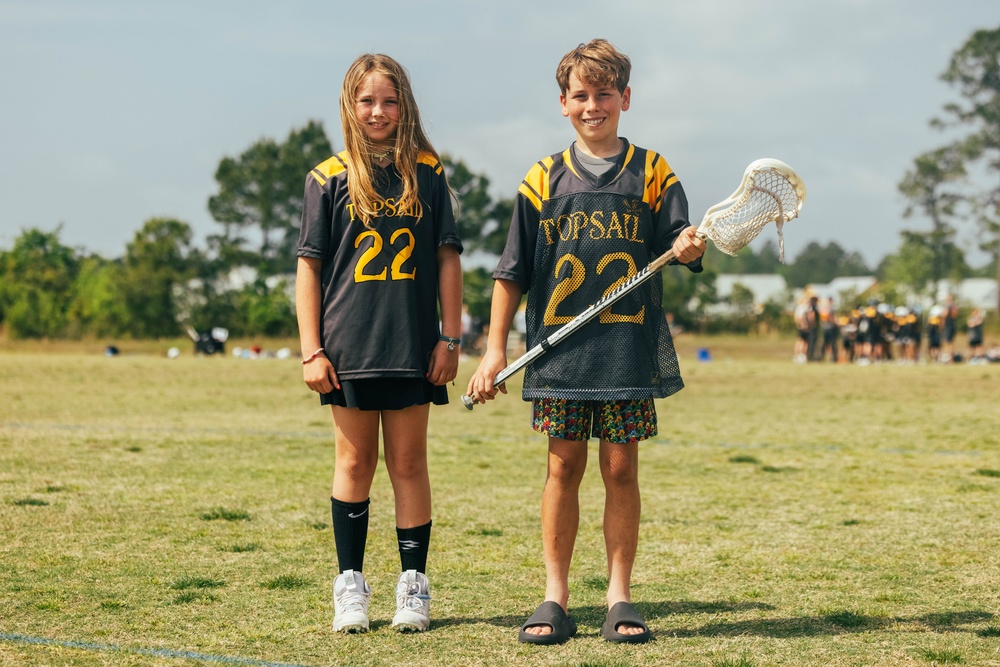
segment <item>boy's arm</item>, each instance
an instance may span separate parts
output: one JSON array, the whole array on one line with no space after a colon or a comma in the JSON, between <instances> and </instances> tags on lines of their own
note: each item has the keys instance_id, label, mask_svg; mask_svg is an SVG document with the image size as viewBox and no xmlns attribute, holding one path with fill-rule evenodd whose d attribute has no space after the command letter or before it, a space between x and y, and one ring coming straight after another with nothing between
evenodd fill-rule
<instances>
[{"instance_id":1,"label":"boy's arm","mask_svg":"<svg viewBox=\"0 0 1000 667\"><path fill-rule=\"evenodd\" d=\"M437 249L439 293L441 315L441 334L447 338L461 339L462 270L458 248L451 244L444 244ZM443 385L456 378L460 353L458 347L448 350L448 343L439 340L432 353L426 378L434 385Z\"/></svg>"},{"instance_id":2,"label":"boy's arm","mask_svg":"<svg viewBox=\"0 0 1000 667\"><path fill-rule=\"evenodd\" d=\"M494 398L498 389L506 394L506 386L494 387L494 379L507 365L507 358L506 354L507 342L513 319L521 300L522 291L517 282L498 278L494 284L494 288L491 307L490 328L485 354L469 383L467 393L478 404Z\"/></svg>"},{"instance_id":3,"label":"boy's arm","mask_svg":"<svg viewBox=\"0 0 1000 667\"><path fill-rule=\"evenodd\" d=\"M707 248L705 242L694 235L696 229L690 221L687 198L680 181L675 181L663 191L658 211L654 215L656 234L656 240L654 244L654 253L659 254L673 248L676 263L686 265L689 270L698 274L703 270L701 258Z\"/></svg>"}]
</instances>

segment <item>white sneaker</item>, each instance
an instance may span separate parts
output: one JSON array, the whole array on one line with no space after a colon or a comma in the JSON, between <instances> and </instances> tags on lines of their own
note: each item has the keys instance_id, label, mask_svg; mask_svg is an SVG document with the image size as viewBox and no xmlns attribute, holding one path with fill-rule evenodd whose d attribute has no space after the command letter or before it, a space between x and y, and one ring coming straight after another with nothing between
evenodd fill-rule
<instances>
[{"instance_id":1,"label":"white sneaker","mask_svg":"<svg viewBox=\"0 0 1000 667\"><path fill-rule=\"evenodd\" d=\"M334 632L361 633L369 631L369 600L372 592L362 573L351 570L347 570L336 577L333 588L334 594L335 617L333 626Z\"/></svg>"},{"instance_id":2,"label":"white sneaker","mask_svg":"<svg viewBox=\"0 0 1000 667\"><path fill-rule=\"evenodd\" d=\"M392 622L392 627L401 632L421 632L427 630L430 624L429 610L430 606L430 595L428 578L422 573L412 570L406 570L399 577L396 589L397 610Z\"/></svg>"}]
</instances>

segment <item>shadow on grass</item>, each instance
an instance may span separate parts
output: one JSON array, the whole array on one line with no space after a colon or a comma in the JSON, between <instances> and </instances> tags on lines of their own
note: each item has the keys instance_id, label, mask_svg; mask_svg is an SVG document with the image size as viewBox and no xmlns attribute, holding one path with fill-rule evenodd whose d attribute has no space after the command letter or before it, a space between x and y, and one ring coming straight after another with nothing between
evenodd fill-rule
<instances>
[{"instance_id":1,"label":"shadow on grass","mask_svg":"<svg viewBox=\"0 0 1000 667\"><path fill-rule=\"evenodd\" d=\"M655 634L676 637L723 636L752 636L780 638L838 635L875 631L901 626L901 631L952 632L977 632L976 628L968 626L993 620L997 617L991 612L973 610L956 612L940 612L914 616L877 616L848 611L843 611L817 616L766 618L730 622L720 621L696 626L670 627L669 623L656 623ZM635 602L636 609L650 624L670 616L692 614L719 614L744 612L752 610L770 611L776 609L773 605L756 602L740 602L671 601L656 603ZM521 614L490 617L435 618L433 624L437 627L478 623L487 623L516 630L534 611L526 608ZM580 625L580 636L595 635L604 621L607 610L604 606L570 606L570 613Z\"/></svg>"},{"instance_id":2,"label":"shadow on grass","mask_svg":"<svg viewBox=\"0 0 1000 667\"><path fill-rule=\"evenodd\" d=\"M941 612L909 617L901 616L875 616L846 611L819 616L761 619L733 622L717 622L694 627L668 629L664 633L678 637L711 636L740 636L745 635L780 638L846 634L881 630L896 626L910 626L914 631L945 632L976 632L975 628L965 626L992 620L995 614L983 611Z\"/></svg>"}]
</instances>

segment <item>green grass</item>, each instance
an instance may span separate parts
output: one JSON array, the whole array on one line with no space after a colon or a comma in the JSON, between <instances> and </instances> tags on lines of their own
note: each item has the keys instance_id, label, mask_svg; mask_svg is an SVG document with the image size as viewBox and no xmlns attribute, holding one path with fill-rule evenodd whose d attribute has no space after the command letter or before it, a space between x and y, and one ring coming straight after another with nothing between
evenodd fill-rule
<instances>
[{"instance_id":1,"label":"green grass","mask_svg":"<svg viewBox=\"0 0 1000 667\"><path fill-rule=\"evenodd\" d=\"M251 516L246 510L234 510L220 507L201 514L201 519L208 521L218 520L233 521L251 521Z\"/></svg>"},{"instance_id":2,"label":"green grass","mask_svg":"<svg viewBox=\"0 0 1000 667\"><path fill-rule=\"evenodd\" d=\"M680 338L686 390L658 404L660 435L641 447L642 525L632 598L657 638L647 646L621 647L600 640L607 575L602 533L603 492L595 450L581 490L581 522L571 574L571 609L581 630L561 648L518 645L515 630L541 600L544 587L538 516L545 466L544 438L530 431L528 406L517 398L519 377L509 382L513 395L469 413L456 400L474 365L464 363L449 406L431 409L429 452L435 506L430 561L433 625L427 634L400 636L390 629L398 564L390 484L381 465L373 486L366 574L374 589L370 635L334 636L330 591L336 560L328 508L334 453L329 415L304 386L295 360L177 359L138 353L112 358L60 349L0 352L0 636L0 665L118 666L209 664L193 658L150 656L150 649L305 665L389 664L452 665L679 665L699 667L1000 665L1000 591L996 545L1000 542L1000 448L995 397L1000 395L1000 367L792 365L789 341ZM695 362L697 347L710 347L714 362Z\"/></svg>"},{"instance_id":3,"label":"green grass","mask_svg":"<svg viewBox=\"0 0 1000 667\"><path fill-rule=\"evenodd\" d=\"M186 576L172 583L171 588L180 590L191 589L200 589L219 588L225 586L225 582L221 580L211 578Z\"/></svg>"}]
</instances>

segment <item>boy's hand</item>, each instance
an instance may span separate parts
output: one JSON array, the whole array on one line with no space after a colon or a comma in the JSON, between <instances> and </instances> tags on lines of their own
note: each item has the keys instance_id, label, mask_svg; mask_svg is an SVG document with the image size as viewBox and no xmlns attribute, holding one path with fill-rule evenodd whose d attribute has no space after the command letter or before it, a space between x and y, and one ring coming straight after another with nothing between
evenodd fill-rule
<instances>
[{"instance_id":1,"label":"boy's hand","mask_svg":"<svg viewBox=\"0 0 1000 667\"><path fill-rule=\"evenodd\" d=\"M335 389L340 389L340 384L333 366L325 354L321 354L314 359L303 366L304 381L310 389L318 393L323 394L329 393Z\"/></svg>"},{"instance_id":2,"label":"boy's hand","mask_svg":"<svg viewBox=\"0 0 1000 667\"><path fill-rule=\"evenodd\" d=\"M437 387L456 379L460 353L457 346L449 352L447 342L439 341L432 352L426 379Z\"/></svg>"},{"instance_id":3,"label":"boy's hand","mask_svg":"<svg viewBox=\"0 0 1000 667\"><path fill-rule=\"evenodd\" d=\"M671 247L678 262L685 264L695 261L703 255L707 248L706 242L697 235L697 229L693 225L683 229Z\"/></svg>"},{"instance_id":4,"label":"boy's hand","mask_svg":"<svg viewBox=\"0 0 1000 667\"><path fill-rule=\"evenodd\" d=\"M503 393L508 393L504 384L495 387L493 382L496 377L507 365L506 353L487 351L469 382L467 393L475 403L484 403L488 400L494 399L498 390Z\"/></svg>"}]
</instances>

